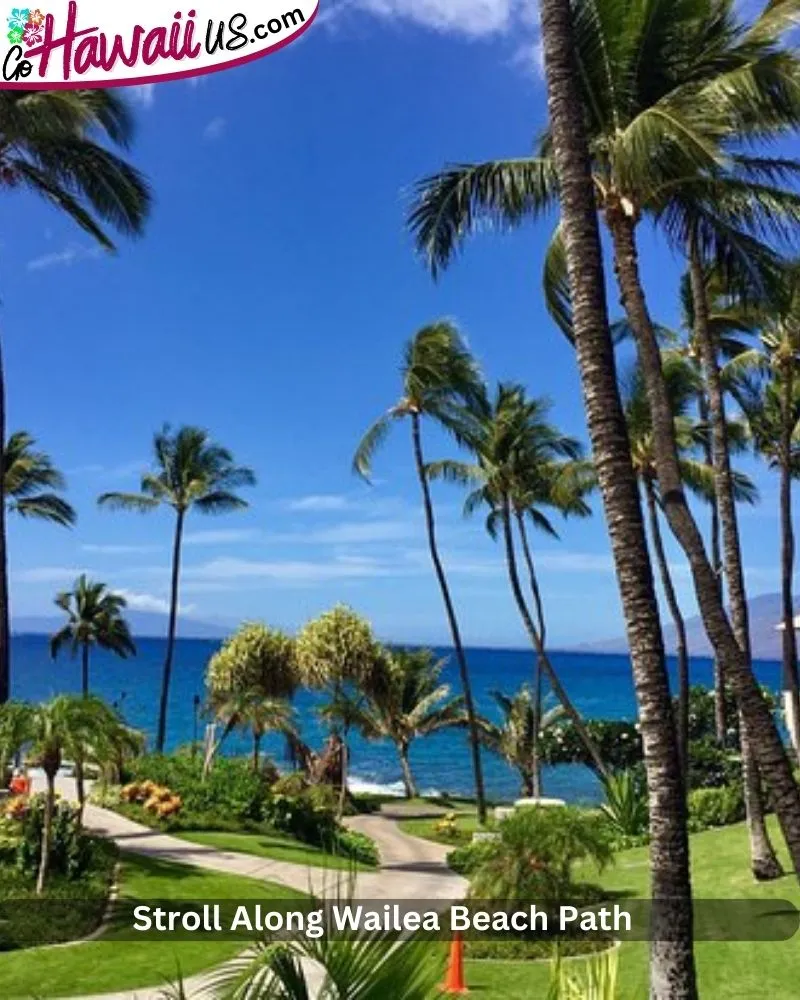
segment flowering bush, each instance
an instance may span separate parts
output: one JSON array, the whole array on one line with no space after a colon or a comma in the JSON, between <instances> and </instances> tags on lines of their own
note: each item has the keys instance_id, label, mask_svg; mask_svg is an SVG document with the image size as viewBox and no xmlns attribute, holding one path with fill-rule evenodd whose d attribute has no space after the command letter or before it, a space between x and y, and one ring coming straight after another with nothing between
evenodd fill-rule
<instances>
[{"instance_id":1,"label":"flowering bush","mask_svg":"<svg viewBox=\"0 0 800 1000\"><path fill-rule=\"evenodd\" d=\"M52 821L49 868L50 872L61 874L70 879L79 879L90 866L92 859L93 841L81 828L78 809L63 800L57 800ZM16 865L19 872L28 875L34 875L39 867L46 795L40 794L31 797L19 821L19 840L16 851Z\"/></svg>"},{"instance_id":2,"label":"flowering bush","mask_svg":"<svg viewBox=\"0 0 800 1000\"><path fill-rule=\"evenodd\" d=\"M172 792L168 787L157 785L149 780L141 782L128 784L121 789L120 796L124 802L140 804L145 810L163 818L176 815L182 808L182 800L180 796Z\"/></svg>"},{"instance_id":3,"label":"flowering bush","mask_svg":"<svg viewBox=\"0 0 800 1000\"><path fill-rule=\"evenodd\" d=\"M433 828L435 833L439 836L451 840L457 840L459 837L459 831L457 823L457 815L451 812L446 815L435 823Z\"/></svg>"}]
</instances>

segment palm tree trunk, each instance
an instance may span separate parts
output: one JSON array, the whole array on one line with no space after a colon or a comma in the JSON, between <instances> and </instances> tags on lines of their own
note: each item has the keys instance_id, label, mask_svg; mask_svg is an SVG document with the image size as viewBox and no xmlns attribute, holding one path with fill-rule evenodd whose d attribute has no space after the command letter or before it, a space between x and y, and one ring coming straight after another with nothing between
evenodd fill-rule
<instances>
[{"instance_id":1,"label":"palm tree trunk","mask_svg":"<svg viewBox=\"0 0 800 1000\"><path fill-rule=\"evenodd\" d=\"M421 438L421 422L419 413L412 413L412 438L416 469L421 486L430 554L444 603L459 669L468 723L479 823L485 824L487 816L487 809L480 751L479 732L467 661L449 588L437 548L433 507L425 466Z\"/></svg>"},{"instance_id":2,"label":"palm tree trunk","mask_svg":"<svg viewBox=\"0 0 800 1000\"><path fill-rule=\"evenodd\" d=\"M406 798L411 799L416 797L418 792L415 780L410 766L409 755L409 746L405 743L398 744L398 753L400 761Z\"/></svg>"},{"instance_id":3,"label":"palm tree trunk","mask_svg":"<svg viewBox=\"0 0 800 1000\"><path fill-rule=\"evenodd\" d=\"M649 477L645 477L644 486L650 525L651 537L667 604L676 630L677 641L678 677L678 702L676 716L677 743L684 783L687 779L688 763L689 717L689 670L686 628L669 569L659 522L658 507L654 483Z\"/></svg>"},{"instance_id":4,"label":"palm tree trunk","mask_svg":"<svg viewBox=\"0 0 800 1000\"><path fill-rule=\"evenodd\" d=\"M260 756L260 747L262 739L262 733L255 731L253 733L253 769L256 774L259 770Z\"/></svg>"},{"instance_id":5,"label":"palm tree trunk","mask_svg":"<svg viewBox=\"0 0 800 1000\"><path fill-rule=\"evenodd\" d=\"M748 658L738 643L722 603L717 580L706 553L702 537L687 502L681 479L674 434L674 422L662 369L659 346L647 309L639 271L633 220L621 210L608 210L606 214L614 245L615 265L624 308L635 335L652 417L656 471L661 489L662 505L673 533L686 554L692 574L700 613L715 655L720 658L747 723L760 772L770 791L795 869L800 876L800 792L779 733L754 675Z\"/></svg>"},{"instance_id":6,"label":"palm tree trunk","mask_svg":"<svg viewBox=\"0 0 800 1000\"><path fill-rule=\"evenodd\" d=\"M46 773L47 788L44 809L40 860L37 879L36 890L36 895L42 895L48 871L52 833L52 827L55 797L55 775L48 771Z\"/></svg>"},{"instance_id":7,"label":"palm tree trunk","mask_svg":"<svg viewBox=\"0 0 800 1000\"><path fill-rule=\"evenodd\" d=\"M786 714L790 737L796 754L800 754L800 684L798 680L797 645L794 618L793 583L795 547L792 518L791 467L793 423L791 416L794 392L792 366L788 364L782 372L781 399L780 499L781 539L781 586L783 631L782 635L783 687L788 696L789 710Z\"/></svg>"},{"instance_id":8,"label":"palm tree trunk","mask_svg":"<svg viewBox=\"0 0 800 1000\"><path fill-rule=\"evenodd\" d=\"M85 788L85 784L84 763L81 757L77 756L75 762L75 771L76 791L79 809L78 812L78 826L82 825L86 799Z\"/></svg>"},{"instance_id":9,"label":"palm tree trunk","mask_svg":"<svg viewBox=\"0 0 800 1000\"><path fill-rule=\"evenodd\" d=\"M179 510L177 515L173 549L170 606L166 653L164 662L156 744L156 752L163 753L165 745L169 694L175 645L179 596L180 562L185 511Z\"/></svg>"},{"instance_id":10,"label":"palm tree trunk","mask_svg":"<svg viewBox=\"0 0 800 1000\"><path fill-rule=\"evenodd\" d=\"M84 642L82 650L82 694L84 698L88 698L89 694L89 642Z\"/></svg>"},{"instance_id":11,"label":"palm tree trunk","mask_svg":"<svg viewBox=\"0 0 800 1000\"><path fill-rule=\"evenodd\" d=\"M6 406L5 377L2 350L0 343L0 704L7 702L11 697L10 686L10 619L8 579L6 521L5 459L6 437Z\"/></svg>"},{"instance_id":12,"label":"palm tree trunk","mask_svg":"<svg viewBox=\"0 0 800 1000\"><path fill-rule=\"evenodd\" d=\"M542 705L542 668L541 657L537 656L534 672L534 680L532 694L532 703L533 723L531 762L532 770L532 790L531 797L538 798L542 797L543 792L541 766L539 750L541 733ZM537 628L543 647L546 648L546 626L543 603L526 530L524 515L521 511L516 511L515 515L522 544L522 549L528 572L530 586L537 618Z\"/></svg>"},{"instance_id":13,"label":"palm tree trunk","mask_svg":"<svg viewBox=\"0 0 800 1000\"><path fill-rule=\"evenodd\" d=\"M575 53L569 0L541 0L540 8L550 116L573 313L573 331L590 434L624 612L638 704L649 795L651 842L651 896L659 902L654 910L650 962L650 1000L696 1000L697 991L693 953L693 917L685 807L660 622L638 489L633 468L609 328L601 245Z\"/></svg>"},{"instance_id":14,"label":"palm tree trunk","mask_svg":"<svg viewBox=\"0 0 800 1000\"><path fill-rule=\"evenodd\" d=\"M337 820L340 821L344 815L347 797L347 787L349 764L348 730L345 726L340 744L341 772L341 782L339 800L337 815Z\"/></svg>"},{"instance_id":15,"label":"palm tree trunk","mask_svg":"<svg viewBox=\"0 0 800 1000\"><path fill-rule=\"evenodd\" d=\"M714 658L715 731L717 743L724 748L727 743L726 697L724 668L719 658ZM724 602L723 579L723 562L722 562L719 506L715 490L711 505L711 519L710 544L712 565L720 591L720 600ZM710 417L707 391L705 384L698 394L698 409L701 422L706 428L710 427ZM710 438L707 435L703 445L705 464L713 469L713 450Z\"/></svg>"},{"instance_id":16,"label":"palm tree trunk","mask_svg":"<svg viewBox=\"0 0 800 1000\"><path fill-rule=\"evenodd\" d=\"M724 395L719 369L718 352L709 321L707 291L701 258L695 242L691 239L689 249L691 286L696 336L700 345L705 385L708 393L708 414L711 430L711 456L714 473L715 497L714 507L718 512L722 535L725 574L727 578L734 635L752 674L752 661L749 627L749 617L744 580L737 515L731 470ZM768 835L765 820L760 775L748 724L741 709L739 713L744 795L751 850L751 869L757 879L779 876L781 869ZM715 716L718 730L721 722L725 727L724 711L725 694L724 670L720 670L723 680L716 692ZM720 600L722 605L721 579L714 566ZM723 745L727 735L726 727L723 731Z\"/></svg>"},{"instance_id":17,"label":"palm tree trunk","mask_svg":"<svg viewBox=\"0 0 800 1000\"><path fill-rule=\"evenodd\" d=\"M584 744L599 775L605 778L609 776L609 772L588 730L582 717L572 702L551 665L529 611L519 579L512 529L510 506L506 497L501 511L508 573L513 595L525 628L554 691Z\"/></svg>"}]
</instances>

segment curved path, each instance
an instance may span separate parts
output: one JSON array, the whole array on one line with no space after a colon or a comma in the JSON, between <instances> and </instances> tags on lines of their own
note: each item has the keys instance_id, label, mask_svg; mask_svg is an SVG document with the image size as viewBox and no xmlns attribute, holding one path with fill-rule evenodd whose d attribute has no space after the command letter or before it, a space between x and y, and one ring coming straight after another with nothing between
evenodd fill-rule
<instances>
[{"instance_id":1,"label":"curved path","mask_svg":"<svg viewBox=\"0 0 800 1000\"><path fill-rule=\"evenodd\" d=\"M449 848L405 834L392 819L379 815L353 817L345 822L349 827L370 836L378 845L382 862L376 872L351 873L303 866L195 844L153 830L108 810L87 804L84 821L88 831L114 840L121 850L210 870L274 882L300 891L326 897L347 894L362 900L441 900L462 898L466 890L466 881L448 869L445 862ZM80 998L84 1000L162 1000L163 986L133 991ZM209 972L190 978L185 984L189 1000L207 1000ZM65 798L74 799L74 782L60 778L58 790Z\"/></svg>"}]
</instances>

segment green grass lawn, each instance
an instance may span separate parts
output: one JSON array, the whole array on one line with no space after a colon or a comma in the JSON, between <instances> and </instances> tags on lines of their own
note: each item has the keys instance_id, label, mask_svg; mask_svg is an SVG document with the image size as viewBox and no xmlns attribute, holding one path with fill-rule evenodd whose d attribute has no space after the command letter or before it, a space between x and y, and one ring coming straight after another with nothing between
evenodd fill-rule
<instances>
[{"instance_id":1,"label":"green grass lawn","mask_svg":"<svg viewBox=\"0 0 800 1000\"><path fill-rule=\"evenodd\" d=\"M196 941L173 942L149 939L139 941L119 940L119 932L111 931L100 940L63 947L0 954L0 992L3 998L40 996L65 997L157 986L175 978L178 962L184 975L189 976L222 962L244 949L241 941L219 940L209 937ZM132 900L293 899L302 898L300 894L272 883L206 871L188 866L125 853L123 860L121 892L124 897Z\"/></svg>"},{"instance_id":2,"label":"green grass lawn","mask_svg":"<svg viewBox=\"0 0 800 1000\"><path fill-rule=\"evenodd\" d=\"M736 942L696 942L700 995L711 1000L758 1000L764 996L774 1000L792 1000L799 995L800 945L796 937L788 941ZM747 833L744 824L705 832L691 837L693 881L696 896L714 899L764 899L787 900L800 908L800 887L795 877L789 876L775 882L756 885L749 874ZM535 1000L546 995L549 973L547 963L481 961L467 963L467 980L472 993L483 1000ZM615 867L606 871L600 880L607 888L631 895L646 896L648 883L648 860L646 847L619 854ZM621 1000L642 1000L648 993L647 964L649 945L637 942L623 944L620 953ZM774 821L770 827L776 846L782 842ZM782 849L781 858L788 870L788 857Z\"/></svg>"},{"instance_id":3,"label":"green grass lawn","mask_svg":"<svg viewBox=\"0 0 800 1000\"><path fill-rule=\"evenodd\" d=\"M494 829L494 825L490 820L486 827L481 827L478 823L477 816L474 810L470 811L453 809L456 815L456 836L446 836L436 832L435 828L440 819L409 819L400 821L399 826L407 834L456 848L471 842L473 833L479 830L489 830Z\"/></svg>"},{"instance_id":4,"label":"green grass lawn","mask_svg":"<svg viewBox=\"0 0 800 1000\"><path fill-rule=\"evenodd\" d=\"M243 833L216 831L192 831L176 834L180 839L226 851L239 852L300 865L340 870L370 870L369 866L338 855L329 854L320 848L302 843L291 837L274 832L264 833Z\"/></svg>"}]
</instances>

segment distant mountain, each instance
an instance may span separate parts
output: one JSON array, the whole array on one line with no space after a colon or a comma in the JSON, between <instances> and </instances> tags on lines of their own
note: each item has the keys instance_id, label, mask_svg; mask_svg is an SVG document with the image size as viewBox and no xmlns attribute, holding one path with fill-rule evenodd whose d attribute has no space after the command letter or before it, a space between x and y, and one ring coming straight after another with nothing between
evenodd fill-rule
<instances>
[{"instance_id":1,"label":"distant mountain","mask_svg":"<svg viewBox=\"0 0 800 1000\"><path fill-rule=\"evenodd\" d=\"M753 656L758 659L781 659L781 632L775 627L781 620L781 595L776 593L757 596L748 602ZM700 616L686 619L687 637L690 655L708 657L713 655ZM623 637L612 639L582 645L579 649L599 653L624 653L628 651L627 640ZM668 624L668 615L662 615L664 639L668 653L675 653L675 628Z\"/></svg>"},{"instance_id":2,"label":"distant mountain","mask_svg":"<svg viewBox=\"0 0 800 1000\"><path fill-rule=\"evenodd\" d=\"M152 637L163 638L167 636L168 616L158 613L131 610L125 613L134 636L139 638ZM64 618L56 616L19 616L12 619L12 634L51 635L64 624ZM223 623L204 622L181 616L178 622L178 636L182 638L204 638L208 639L221 638L232 631L232 627Z\"/></svg>"}]
</instances>

